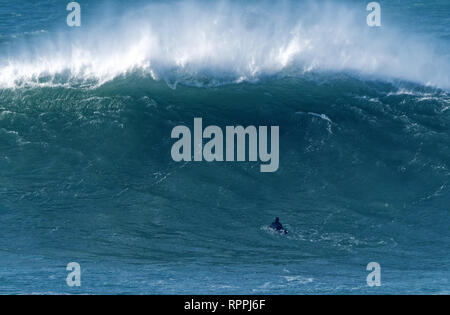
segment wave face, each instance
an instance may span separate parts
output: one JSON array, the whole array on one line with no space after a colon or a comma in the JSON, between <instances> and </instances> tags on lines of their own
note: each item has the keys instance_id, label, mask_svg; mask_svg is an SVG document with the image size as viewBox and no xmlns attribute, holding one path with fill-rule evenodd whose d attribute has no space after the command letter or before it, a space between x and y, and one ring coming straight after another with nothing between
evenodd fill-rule
<instances>
[{"instance_id":1,"label":"wave face","mask_svg":"<svg viewBox=\"0 0 450 315\"><path fill-rule=\"evenodd\" d=\"M295 2L283 1L279 2L257 1L240 2L222 1L212 3L203 1L137 3L133 6L112 2L98 8L95 15L86 17L88 27L72 32L55 31L34 44L24 44L0 60L0 86L13 87L33 84L44 85L75 83L91 83L102 84L119 76L135 71L175 84L179 82L201 85L253 81L265 76L282 73L299 76L310 71L343 71L375 77L406 80L443 88L450 88L450 57L446 48L440 53L436 51L436 38L411 34L389 24L384 28L376 30L367 27L365 6L360 3L341 3L317 1ZM399 7L393 10L403 10Z\"/></svg>"},{"instance_id":2,"label":"wave face","mask_svg":"<svg viewBox=\"0 0 450 315\"><path fill-rule=\"evenodd\" d=\"M450 192L450 97L448 89L448 26L439 16L448 17L448 1L415 1L416 6L394 14L392 10L403 7L401 1L393 1L384 8L386 29L375 30L357 26L367 15L361 2L270 3L266 2L192 2L137 3L133 9L119 2L81 4L87 10L82 29L68 32L49 25L66 19L63 5L61 16L44 14L57 2L48 0L43 8L37 6L14 8L16 28L0 23L1 62L0 71L0 267L0 293L238 293L262 294L285 293L448 293L450 258L449 210ZM233 126L280 125L280 167L277 173L261 173L257 163L175 163L171 158L171 129L180 124L193 128L193 117L202 117L204 125ZM382 287L370 289L366 284L366 265L374 260L382 265ZM81 288L70 288L65 285L67 263L80 262L83 272ZM403 31L403 24L420 15L428 35ZM290 232L287 236L272 234L267 226L277 215Z\"/></svg>"}]
</instances>

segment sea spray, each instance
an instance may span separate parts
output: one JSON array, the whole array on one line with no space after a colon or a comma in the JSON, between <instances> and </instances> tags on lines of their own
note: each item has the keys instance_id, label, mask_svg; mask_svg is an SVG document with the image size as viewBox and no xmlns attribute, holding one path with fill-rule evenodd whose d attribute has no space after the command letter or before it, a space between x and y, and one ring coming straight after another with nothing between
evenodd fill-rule
<instances>
[{"instance_id":1,"label":"sea spray","mask_svg":"<svg viewBox=\"0 0 450 315\"><path fill-rule=\"evenodd\" d=\"M345 72L377 79L400 79L443 88L450 88L450 61L448 56L437 54L434 47L439 45L435 38L426 39L400 30L393 25L374 30L365 23L366 12L365 7L327 1L308 1L299 3L294 1L271 2L267 1L247 2L228 1L210 2L205 6L202 1L186 1L142 3L131 6L113 2L109 5L121 13L113 16L106 11L101 17L95 16L95 24L86 22L90 27L81 27L76 32L58 31L60 35L18 46L7 55L0 55L0 87L68 85L87 84L97 86L131 73L138 73L156 80L163 79L175 87L178 82L197 86L229 84L247 81L254 82L269 75L300 76L312 71L322 71Z\"/></svg>"}]
</instances>

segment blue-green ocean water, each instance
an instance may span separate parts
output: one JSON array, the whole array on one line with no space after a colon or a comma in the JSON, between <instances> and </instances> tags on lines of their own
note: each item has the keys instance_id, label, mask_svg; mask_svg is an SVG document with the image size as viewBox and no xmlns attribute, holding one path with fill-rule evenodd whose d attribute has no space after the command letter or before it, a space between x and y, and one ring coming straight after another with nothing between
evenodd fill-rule
<instances>
[{"instance_id":1,"label":"blue-green ocean water","mask_svg":"<svg viewBox=\"0 0 450 315\"><path fill-rule=\"evenodd\" d=\"M82 27L70 29L66 24L66 0L0 0L0 293L88 294L177 293L318 294L412 293L449 294L450 284L450 74L450 2L446 0L382 1L382 28L369 28L366 23L366 1L81 1ZM280 169L275 173L260 173L258 163L175 163L171 157L171 129L178 125L193 126L193 117L202 117L206 126L280 125ZM66 286L67 264L74 261L82 265L82 287L75 288ZM368 262L378 262L382 269L382 287L369 288L366 283ZM270 232L267 227L276 215L291 232L284 237Z\"/></svg>"}]
</instances>

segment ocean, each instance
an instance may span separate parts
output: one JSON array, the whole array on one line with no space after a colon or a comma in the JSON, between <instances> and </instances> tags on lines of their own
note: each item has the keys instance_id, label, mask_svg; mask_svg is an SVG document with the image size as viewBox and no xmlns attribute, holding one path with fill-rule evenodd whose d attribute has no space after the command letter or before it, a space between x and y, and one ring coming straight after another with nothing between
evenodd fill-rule
<instances>
[{"instance_id":1,"label":"ocean","mask_svg":"<svg viewBox=\"0 0 450 315\"><path fill-rule=\"evenodd\" d=\"M450 0L381 0L381 27L368 27L366 1L203 1L199 0L161 1L80 0L81 27L67 26L67 0L0 0L0 294L450 294ZM260 172L260 162L176 162L171 158L172 128L181 125L192 127L199 116L206 126L279 126L279 170L271 173ZM81 286L68 286L66 266L75 261L81 268ZM369 286L367 265L375 261L381 268L381 286ZM269 230L269 224L278 216L289 233L284 236Z\"/></svg>"}]
</instances>

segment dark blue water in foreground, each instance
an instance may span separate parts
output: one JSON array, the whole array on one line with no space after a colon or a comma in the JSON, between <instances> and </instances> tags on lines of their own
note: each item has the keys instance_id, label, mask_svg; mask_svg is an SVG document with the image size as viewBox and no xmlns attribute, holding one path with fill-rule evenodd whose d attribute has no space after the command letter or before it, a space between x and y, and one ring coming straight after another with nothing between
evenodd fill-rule
<instances>
[{"instance_id":1,"label":"dark blue water in foreground","mask_svg":"<svg viewBox=\"0 0 450 315\"><path fill-rule=\"evenodd\" d=\"M66 25L66 1L0 1L0 294L59 293L185 293L310 294L419 293L448 294L450 289L450 76L450 3L446 1L381 1L384 25L379 30L366 27L365 1L295 2L228 1L206 5L200 1L125 1L82 1L82 28L72 29ZM275 173L260 173L258 163L175 163L171 157L171 129L178 125L193 127L193 117L203 117L204 125L233 126L280 125L280 169ZM82 287L72 289L66 285L66 264L77 261L82 267ZM371 288L366 285L367 263L378 262L382 269L382 287ZM290 233L284 237L270 232L267 226L278 215Z\"/></svg>"}]
</instances>

